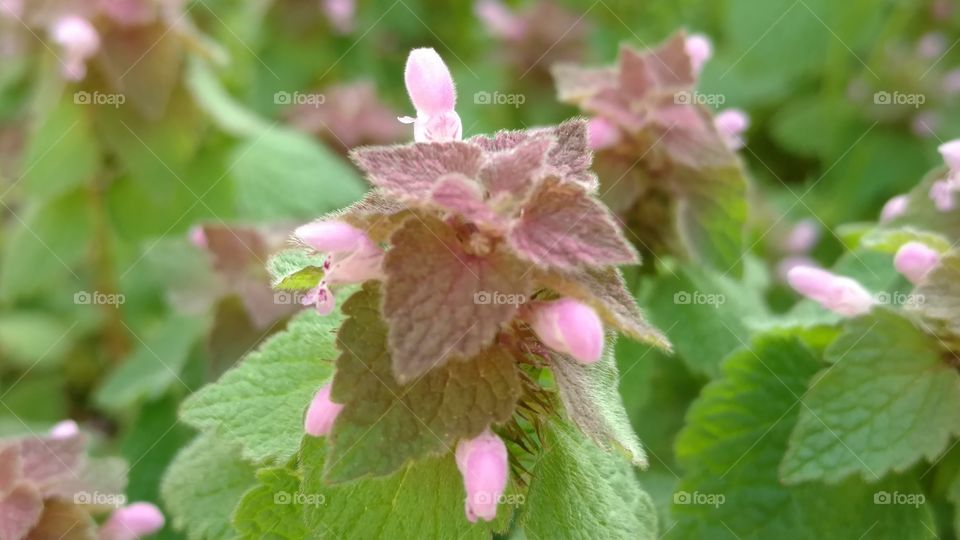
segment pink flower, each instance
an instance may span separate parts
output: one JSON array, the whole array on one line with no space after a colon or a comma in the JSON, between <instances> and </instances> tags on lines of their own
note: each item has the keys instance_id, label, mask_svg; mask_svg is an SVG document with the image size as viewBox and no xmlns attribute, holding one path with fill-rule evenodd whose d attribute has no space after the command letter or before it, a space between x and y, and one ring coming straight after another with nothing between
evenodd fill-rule
<instances>
[{"instance_id":1,"label":"pink flower","mask_svg":"<svg viewBox=\"0 0 960 540\"><path fill-rule=\"evenodd\" d=\"M694 75L699 74L703 66L713 55L713 48L712 43L709 38L702 34L692 34L686 38L685 50L690 59Z\"/></svg>"},{"instance_id":2,"label":"pink flower","mask_svg":"<svg viewBox=\"0 0 960 540\"><path fill-rule=\"evenodd\" d=\"M589 146L594 150L601 150L616 145L621 139L621 133L618 127L608 120L602 117L594 117L587 123L587 134Z\"/></svg>"},{"instance_id":3,"label":"pink flower","mask_svg":"<svg viewBox=\"0 0 960 540\"><path fill-rule=\"evenodd\" d=\"M515 14L499 0L480 0L474 4L474 11L489 33L494 36L512 40L518 40L522 38L526 30L526 26L522 18Z\"/></svg>"},{"instance_id":4,"label":"pink flower","mask_svg":"<svg viewBox=\"0 0 960 540\"><path fill-rule=\"evenodd\" d=\"M937 58L946 51L947 47L946 37L941 32L928 32L921 37L917 44L917 52L920 57L928 60Z\"/></svg>"},{"instance_id":5,"label":"pink flower","mask_svg":"<svg viewBox=\"0 0 960 540\"><path fill-rule=\"evenodd\" d=\"M155 505L144 502L139 502L117 509L100 529L99 536L102 540L136 540L142 537L155 533L163 527L165 522L164 516Z\"/></svg>"},{"instance_id":6,"label":"pink flower","mask_svg":"<svg viewBox=\"0 0 960 540\"><path fill-rule=\"evenodd\" d=\"M421 48L412 50L408 58L405 70L405 80L407 91L417 113L416 118L402 117L401 122L414 124L414 140L418 142L455 140L462 140L462 124L459 115L455 112L456 94L454 83L448 68L433 48Z\"/></svg>"},{"instance_id":7,"label":"pink flower","mask_svg":"<svg viewBox=\"0 0 960 540\"><path fill-rule=\"evenodd\" d=\"M295 236L309 246L328 255L324 263L324 279L301 300L302 305L314 305L321 315L328 315L335 308L335 299L329 287L333 285L360 283L373 279L382 279L381 265L384 251L371 241L364 232L342 221L329 220L310 223L296 229Z\"/></svg>"},{"instance_id":8,"label":"pink flower","mask_svg":"<svg viewBox=\"0 0 960 540\"><path fill-rule=\"evenodd\" d=\"M49 436L54 439L69 439L79 434L79 428L76 422L72 420L64 420L54 425L49 432Z\"/></svg>"},{"instance_id":9,"label":"pink flower","mask_svg":"<svg viewBox=\"0 0 960 540\"><path fill-rule=\"evenodd\" d=\"M744 111L735 108L731 108L718 113L714 119L714 124L718 131L724 139L728 147L736 151L745 145L742 135L749 127L750 123L749 116Z\"/></svg>"},{"instance_id":10,"label":"pink flower","mask_svg":"<svg viewBox=\"0 0 960 540\"><path fill-rule=\"evenodd\" d=\"M456 450L456 462L463 479L466 493L465 506L466 516L470 522L476 522L478 517L489 522L496 517L498 502L506 487L509 471L507 449L502 440L488 429L473 439L459 441Z\"/></svg>"},{"instance_id":11,"label":"pink flower","mask_svg":"<svg viewBox=\"0 0 960 540\"><path fill-rule=\"evenodd\" d=\"M353 30L356 11L356 4L355 0L322 0L322 8L324 12L334 28L342 34L348 34Z\"/></svg>"},{"instance_id":12,"label":"pink flower","mask_svg":"<svg viewBox=\"0 0 960 540\"><path fill-rule=\"evenodd\" d=\"M49 30L52 41L62 48L65 56L62 62L64 75L68 80L77 81L82 80L86 74L86 61L97 53L100 47L100 37L93 25L86 19L74 15L66 15L53 23Z\"/></svg>"},{"instance_id":13,"label":"pink flower","mask_svg":"<svg viewBox=\"0 0 960 540\"><path fill-rule=\"evenodd\" d=\"M537 303L531 306L525 316L530 325L543 343L552 349L571 356L582 363L592 363L598 361L602 354L604 343L604 332L602 322L593 308L570 298L563 298L555 301Z\"/></svg>"},{"instance_id":14,"label":"pink flower","mask_svg":"<svg viewBox=\"0 0 960 540\"><path fill-rule=\"evenodd\" d=\"M960 139L955 139L942 144L938 148L938 150L946 164L951 171L960 171Z\"/></svg>"},{"instance_id":15,"label":"pink flower","mask_svg":"<svg viewBox=\"0 0 960 540\"><path fill-rule=\"evenodd\" d=\"M3 16L18 20L23 16L23 0L0 0L0 16Z\"/></svg>"},{"instance_id":16,"label":"pink flower","mask_svg":"<svg viewBox=\"0 0 960 540\"><path fill-rule=\"evenodd\" d=\"M188 238L191 244L200 249L206 249L208 245L206 234L203 227L199 225L197 225L190 228L188 232Z\"/></svg>"},{"instance_id":17,"label":"pink flower","mask_svg":"<svg viewBox=\"0 0 960 540\"><path fill-rule=\"evenodd\" d=\"M908 208L909 198L907 195L899 195L892 198L886 202L881 211L880 220L882 222L888 222L904 214Z\"/></svg>"},{"instance_id":18,"label":"pink flower","mask_svg":"<svg viewBox=\"0 0 960 540\"><path fill-rule=\"evenodd\" d=\"M934 203L935 207L941 212L949 212L955 208L954 196L953 195L954 190L950 180L938 180L932 185L929 191L929 196Z\"/></svg>"},{"instance_id":19,"label":"pink flower","mask_svg":"<svg viewBox=\"0 0 960 540\"><path fill-rule=\"evenodd\" d=\"M950 95L954 95L960 92L960 69L953 69L946 73L942 81L942 86L945 92Z\"/></svg>"},{"instance_id":20,"label":"pink flower","mask_svg":"<svg viewBox=\"0 0 960 540\"><path fill-rule=\"evenodd\" d=\"M913 241L905 244L897 251L894 260L894 265L898 272L904 275L911 283L916 284L920 283L927 275L940 261L940 254L935 250L930 248L922 243Z\"/></svg>"},{"instance_id":21,"label":"pink flower","mask_svg":"<svg viewBox=\"0 0 960 540\"><path fill-rule=\"evenodd\" d=\"M808 218L797 222L792 229L786 241L786 248L789 252L798 254L809 252L815 245L819 237L819 228L814 220Z\"/></svg>"},{"instance_id":22,"label":"pink flower","mask_svg":"<svg viewBox=\"0 0 960 540\"><path fill-rule=\"evenodd\" d=\"M841 315L850 317L860 315L869 311L874 303L872 296L865 288L856 281L850 278L836 275L828 271L817 268L805 266L797 266L790 270L787 276L788 282L799 293L819 303L825 308Z\"/></svg>"},{"instance_id":23,"label":"pink flower","mask_svg":"<svg viewBox=\"0 0 960 540\"><path fill-rule=\"evenodd\" d=\"M336 418L344 406L330 400L331 384L327 384L317 391L306 413L304 424L304 431L308 434L315 437L320 437L329 434Z\"/></svg>"},{"instance_id":24,"label":"pink flower","mask_svg":"<svg viewBox=\"0 0 960 540\"><path fill-rule=\"evenodd\" d=\"M135 26L148 24L154 20L156 16L156 2L149 0L101 0L101 6L105 14L117 23L123 26ZM161 0L161 2L169 3L169 0Z\"/></svg>"},{"instance_id":25,"label":"pink flower","mask_svg":"<svg viewBox=\"0 0 960 540\"><path fill-rule=\"evenodd\" d=\"M911 121L911 131L919 137L928 138L935 135L935 129L940 125L940 116L933 112L920 112L913 117Z\"/></svg>"},{"instance_id":26,"label":"pink flower","mask_svg":"<svg viewBox=\"0 0 960 540\"><path fill-rule=\"evenodd\" d=\"M321 315L325 316L330 314L334 309L336 305L335 297L325 281L321 281L317 286L309 290L301 300L301 304L305 306L315 306L316 311Z\"/></svg>"}]
</instances>

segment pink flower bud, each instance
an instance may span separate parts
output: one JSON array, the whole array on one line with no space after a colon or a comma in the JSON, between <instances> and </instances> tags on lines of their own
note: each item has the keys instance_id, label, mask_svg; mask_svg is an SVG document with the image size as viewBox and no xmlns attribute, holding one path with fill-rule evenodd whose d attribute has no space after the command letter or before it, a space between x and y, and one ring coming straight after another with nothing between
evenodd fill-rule
<instances>
[{"instance_id":1,"label":"pink flower bud","mask_svg":"<svg viewBox=\"0 0 960 540\"><path fill-rule=\"evenodd\" d=\"M334 28L341 34L348 34L353 30L355 14L356 14L356 4L355 0L322 0L322 9Z\"/></svg>"},{"instance_id":2,"label":"pink flower bud","mask_svg":"<svg viewBox=\"0 0 960 540\"><path fill-rule=\"evenodd\" d=\"M100 37L93 25L86 19L74 15L67 15L54 22L50 29L50 38L63 49L65 56L63 60L63 68L64 76L70 80L78 81L84 78L86 74L86 61L98 52L100 45Z\"/></svg>"},{"instance_id":3,"label":"pink flower bud","mask_svg":"<svg viewBox=\"0 0 960 540\"><path fill-rule=\"evenodd\" d=\"M935 207L941 212L947 212L952 211L955 207L953 187L948 180L941 180L933 183L929 191L929 196L934 203Z\"/></svg>"},{"instance_id":4,"label":"pink flower bud","mask_svg":"<svg viewBox=\"0 0 960 540\"><path fill-rule=\"evenodd\" d=\"M507 450L503 441L488 429L473 439L459 441L455 455L458 468L463 478L466 493L465 508L467 519L471 522L476 522L478 518L489 522L496 517L498 503L507 485L509 471Z\"/></svg>"},{"instance_id":5,"label":"pink flower bud","mask_svg":"<svg viewBox=\"0 0 960 540\"><path fill-rule=\"evenodd\" d=\"M797 266L790 270L787 276L789 284L797 291L803 295L821 304L824 308L844 316L855 316L863 314L870 310L874 302L870 293L861 285L854 280L843 276L838 276L820 268Z\"/></svg>"},{"instance_id":6,"label":"pink flower bud","mask_svg":"<svg viewBox=\"0 0 960 540\"><path fill-rule=\"evenodd\" d=\"M191 244L200 249L206 249L208 246L207 238L203 226L197 225L190 228L188 232L188 238Z\"/></svg>"},{"instance_id":7,"label":"pink flower bud","mask_svg":"<svg viewBox=\"0 0 960 540\"><path fill-rule=\"evenodd\" d=\"M542 342L552 349L571 356L582 363L592 363L598 361L602 354L604 343L604 332L602 322L595 310L585 304L570 298L564 298L554 301L538 303L530 307L526 317L530 325Z\"/></svg>"},{"instance_id":8,"label":"pink flower bud","mask_svg":"<svg viewBox=\"0 0 960 540\"><path fill-rule=\"evenodd\" d=\"M6 17L17 20L21 19L23 12L23 4L24 0L0 0L0 17Z\"/></svg>"},{"instance_id":9,"label":"pink flower bud","mask_svg":"<svg viewBox=\"0 0 960 540\"><path fill-rule=\"evenodd\" d=\"M524 21L513 12L499 0L479 0L474 7L474 12L491 35L502 38L514 40L518 40L522 38L526 30Z\"/></svg>"},{"instance_id":10,"label":"pink flower bud","mask_svg":"<svg viewBox=\"0 0 960 540\"><path fill-rule=\"evenodd\" d=\"M819 228L814 220L810 219L803 219L795 224L787 238L785 248L792 253L807 253L814 247L819 237Z\"/></svg>"},{"instance_id":11,"label":"pink flower bud","mask_svg":"<svg viewBox=\"0 0 960 540\"><path fill-rule=\"evenodd\" d=\"M456 140L462 139L462 123L459 116L455 111L456 93L452 77L446 65L434 49L428 48L413 49L408 58L405 70L405 82L408 93L417 113L417 118L401 117L400 121L406 123L414 123L414 137L417 142Z\"/></svg>"},{"instance_id":12,"label":"pink flower bud","mask_svg":"<svg viewBox=\"0 0 960 540\"><path fill-rule=\"evenodd\" d=\"M935 59L945 52L948 44L946 38L942 33L936 32L928 32L921 37L917 44L917 52L920 57L929 60Z\"/></svg>"},{"instance_id":13,"label":"pink flower bud","mask_svg":"<svg viewBox=\"0 0 960 540\"><path fill-rule=\"evenodd\" d=\"M105 524L101 527L99 536L103 540L135 540L154 533L161 529L165 523L164 517L160 510L154 505L146 502L138 502L118 509L112 514Z\"/></svg>"},{"instance_id":14,"label":"pink flower bud","mask_svg":"<svg viewBox=\"0 0 960 540\"><path fill-rule=\"evenodd\" d=\"M939 153L941 154L945 163L951 171L960 171L960 139L955 139L942 144L938 148Z\"/></svg>"},{"instance_id":15,"label":"pink flower bud","mask_svg":"<svg viewBox=\"0 0 960 540\"><path fill-rule=\"evenodd\" d=\"M960 93L960 69L954 69L949 71L945 74L941 83L944 91L948 94L952 96Z\"/></svg>"},{"instance_id":16,"label":"pink flower bud","mask_svg":"<svg viewBox=\"0 0 960 540\"><path fill-rule=\"evenodd\" d=\"M620 130L617 126L604 118L600 117L594 117L587 123L587 135L589 147L595 150L601 150L616 145L622 139Z\"/></svg>"},{"instance_id":17,"label":"pink flower bud","mask_svg":"<svg viewBox=\"0 0 960 540\"><path fill-rule=\"evenodd\" d=\"M898 272L904 275L911 283L916 284L920 283L927 275L940 261L940 254L935 250L930 248L924 244L919 242L908 242L902 246L897 252L894 259L894 265Z\"/></svg>"},{"instance_id":18,"label":"pink flower bud","mask_svg":"<svg viewBox=\"0 0 960 540\"><path fill-rule=\"evenodd\" d=\"M330 401L331 384L327 384L317 391L306 413L304 424L304 429L307 434L316 437L320 437L329 434L336 418L344 406Z\"/></svg>"},{"instance_id":19,"label":"pink flower bud","mask_svg":"<svg viewBox=\"0 0 960 540\"><path fill-rule=\"evenodd\" d=\"M886 202L881 211L880 220L882 222L888 222L904 214L908 208L909 198L907 195L899 195L892 198Z\"/></svg>"},{"instance_id":20,"label":"pink flower bud","mask_svg":"<svg viewBox=\"0 0 960 540\"><path fill-rule=\"evenodd\" d=\"M69 439L79 434L79 427L75 421L71 420L64 420L54 425L49 432L49 436L54 439Z\"/></svg>"},{"instance_id":21,"label":"pink flower bud","mask_svg":"<svg viewBox=\"0 0 960 540\"><path fill-rule=\"evenodd\" d=\"M690 59L694 75L699 74L703 66L713 55L713 48L712 43L709 38L702 34L693 34L687 37L685 44L685 50Z\"/></svg>"},{"instance_id":22,"label":"pink flower bud","mask_svg":"<svg viewBox=\"0 0 960 540\"><path fill-rule=\"evenodd\" d=\"M714 119L714 123L716 128L731 149L738 150L744 146L744 142L742 136L745 131L749 128L750 122L749 116L742 110L734 108L730 108L718 113Z\"/></svg>"},{"instance_id":23,"label":"pink flower bud","mask_svg":"<svg viewBox=\"0 0 960 540\"><path fill-rule=\"evenodd\" d=\"M316 221L297 228L294 233L301 241L320 252L332 253L349 252L366 248L372 244L364 232L342 221L331 220L327 221Z\"/></svg>"}]
</instances>

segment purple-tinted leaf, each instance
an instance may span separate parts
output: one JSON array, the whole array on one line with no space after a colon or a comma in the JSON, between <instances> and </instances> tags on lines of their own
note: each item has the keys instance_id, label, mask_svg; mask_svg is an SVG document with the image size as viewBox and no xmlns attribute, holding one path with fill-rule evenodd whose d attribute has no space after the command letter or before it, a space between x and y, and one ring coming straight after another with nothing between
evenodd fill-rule
<instances>
[{"instance_id":1,"label":"purple-tinted leaf","mask_svg":"<svg viewBox=\"0 0 960 540\"><path fill-rule=\"evenodd\" d=\"M440 177L453 172L458 172L472 178L478 173L481 165L482 153L478 146L462 141L419 143L400 146L382 147L366 147L353 150L350 155L354 161L367 175L371 183L387 191L391 195L403 200L419 201L426 198Z\"/></svg>"},{"instance_id":2,"label":"purple-tinted leaf","mask_svg":"<svg viewBox=\"0 0 960 540\"><path fill-rule=\"evenodd\" d=\"M37 489L29 484L23 483L18 485L5 494L0 494L0 540L22 540L37 523L41 516L44 507L42 497Z\"/></svg>"},{"instance_id":3,"label":"purple-tinted leaf","mask_svg":"<svg viewBox=\"0 0 960 540\"><path fill-rule=\"evenodd\" d=\"M488 162L484 165L479 174L479 178L491 193L505 192L520 197L524 196L538 177L547 158L547 153L553 141L545 132L530 137L511 148L491 155Z\"/></svg>"},{"instance_id":4,"label":"purple-tinted leaf","mask_svg":"<svg viewBox=\"0 0 960 540\"><path fill-rule=\"evenodd\" d=\"M452 173L441 178L433 190L432 201L442 208L460 215L470 222L481 224L494 221L497 217L484 201L484 194L481 187L473 180L457 173Z\"/></svg>"}]
</instances>

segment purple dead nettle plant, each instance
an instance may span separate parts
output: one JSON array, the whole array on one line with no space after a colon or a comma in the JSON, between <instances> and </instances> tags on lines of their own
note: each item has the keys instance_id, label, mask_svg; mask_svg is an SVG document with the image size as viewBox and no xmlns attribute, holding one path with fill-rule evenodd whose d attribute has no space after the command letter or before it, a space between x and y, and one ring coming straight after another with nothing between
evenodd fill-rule
<instances>
[{"instance_id":1,"label":"purple dead nettle plant","mask_svg":"<svg viewBox=\"0 0 960 540\"><path fill-rule=\"evenodd\" d=\"M126 464L121 460L110 458L92 458L87 455L88 439L75 422L68 420L57 424L45 435L0 438L0 538L6 540L77 537L105 540L135 540L154 533L163 527L165 518L154 504L142 502L127 504L123 492L126 481ZM109 515L99 527L94 516Z\"/></svg>"},{"instance_id":2,"label":"purple dead nettle plant","mask_svg":"<svg viewBox=\"0 0 960 540\"><path fill-rule=\"evenodd\" d=\"M741 231L745 217L746 175L735 151L744 146L743 134L749 128L749 117L739 109L722 110L715 116L707 105L722 105L722 96L697 93L698 75L712 54L711 41L702 35L687 36L680 31L652 50L639 50L627 45L621 46L618 64L612 66L588 67L571 64L557 64L553 69L559 100L576 105L591 118L588 130L590 145L597 152L595 166L600 179L600 197L620 216L636 244L645 251L690 255L717 249L708 241L712 209L730 201L733 207L724 211L732 220L732 227ZM741 234L732 233L733 241L739 243ZM739 253L736 245L727 251Z\"/></svg>"},{"instance_id":3,"label":"purple dead nettle plant","mask_svg":"<svg viewBox=\"0 0 960 540\"><path fill-rule=\"evenodd\" d=\"M552 363L593 364L603 356L608 328L667 348L666 340L643 320L615 265L638 263L638 257L606 208L595 199L597 181L592 171L585 121L575 120L553 127L462 138L462 122L455 109L456 93L450 72L434 49L415 49L409 55L404 80L417 116L400 119L413 124L414 144L356 149L350 155L375 187L365 200L343 211L296 229L295 238L299 244L325 255L322 280L308 293L306 302L325 315L335 309L340 286L363 284L342 306L347 319L337 338L342 353L332 382L319 390L305 415L304 428L309 435L330 437L329 444L336 448L340 431L357 415L350 410L362 396L349 396L352 362L373 363L372 346L356 342L356 320L385 328L385 346L393 382L412 393L420 380L438 372L474 365L480 370L472 384L488 384L478 378L497 365L509 382L504 406L491 411L464 412L483 421L443 428L451 443L456 443L456 463L464 479L466 516L472 521L493 519L509 478L508 449L497 430L511 419L526 394L545 391L522 371L526 366L550 367Z\"/></svg>"}]
</instances>

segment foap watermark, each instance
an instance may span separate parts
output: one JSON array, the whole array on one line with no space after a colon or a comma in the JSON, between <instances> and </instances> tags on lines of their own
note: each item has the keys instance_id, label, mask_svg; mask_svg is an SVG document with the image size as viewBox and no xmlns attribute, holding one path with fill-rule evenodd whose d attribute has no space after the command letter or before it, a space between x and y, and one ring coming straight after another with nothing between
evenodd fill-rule
<instances>
[{"instance_id":1,"label":"foap watermark","mask_svg":"<svg viewBox=\"0 0 960 540\"><path fill-rule=\"evenodd\" d=\"M74 494L73 499L74 504L78 505L110 507L118 508L126 505L127 499L124 494L108 493L103 493L96 491L91 492L85 491L81 491Z\"/></svg>"},{"instance_id":2,"label":"foap watermark","mask_svg":"<svg viewBox=\"0 0 960 540\"><path fill-rule=\"evenodd\" d=\"M693 492L679 491L674 493L673 498L674 504L681 505L693 505L712 506L717 508L725 503L725 495L717 493L702 493L698 491Z\"/></svg>"},{"instance_id":3,"label":"foap watermark","mask_svg":"<svg viewBox=\"0 0 960 540\"><path fill-rule=\"evenodd\" d=\"M525 294L509 294L496 291L479 291L474 294L474 303L478 305L512 305L516 306L524 304L528 301Z\"/></svg>"},{"instance_id":4,"label":"foap watermark","mask_svg":"<svg viewBox=\"0 0 960 540\"><path fill-rule=\"evenodd\" d=\"M306 297L306 293L299 291L280 291L274 293L273 298L274 304L281 305L302 305L304 300Z\"/></svg>"},{"instance_id":5,"label":"foap watermark","mask_svg":"<svg viewBox=\"0 0 960 540\"><path fill-rule=\"evenodd\" d=\"M925 304L925 297L923 294L911 293L910 294L898 292L889 293L887 292L881 292L874 295L874 301L878 304L883 305L915 307Z\"/></svg>"},{"instance_id":6,"label":"foap watermark","mask_svg":"<svg viewBox=\"0 0 960 540\"><path fill-rule=\"evenodd\" d=\"M74 93L73 99L75 104L80 105L112 106L117 108L126 103L126 98L124 94L120 93L104 93L97 91L92 92L84 91L78 91Z\"/></svg>"},{"instance_id":7,"label":"foap watermark","mask_svg":"<svg viewBox=\"0 0 960 540\"><path fill-rule=\"evenodd\" d=\"M79 291L74 294L73 302L77 305L108 305L118 307L125 303L125 295L118 293L109 294L96 291Z\"/></svg>"},{"instance_id":8,"label":"foap watermark","mask_svg":"<svg viewBox=\"0 0 960 540\"><path fill-rule=\"evenodd\" d=\"M679 291L674 294L673 302L677 305L710 305L718 308L721 305L725 304L726 300L725 295L717 293L705 293L698 291Z\"/></svg>"},{"instance_id":9,"label":"foap watermark","mask_svg":"<svg viewBox=\"0 0 960 540\"><path fill-rule=\"evenodd\" d=\"M526 503L524 494L501 494L496 497L497 504L505 504L513 506L520 506ZM493 501L493 494L489 492L478 492L475 496L475 502L479 504L486 504Z\"/></svg>"},{"instance_id":10,"label":"foap watermark","mask_svg":"<svg viewBox=\"0 0 960 540\"><path fill-rule=\"evenodd\" d=\"M518 108L525 103L526 99L524 94L518 94L502 93L498 91L491 92L483 91L479 91L474 93L473 99L475 104L480 105L510 105Z\"/></svg>"},{"instance_id":11,"label":"foap watermark","mask_svg":"<svg viewBox=\"0 0 960 540\"><path fill-rule=\"evenodd\" d=\"M695 91L682 91L674 93L674 104L681 105L703 105L713 107L720 107L725 103L726 99L724 94L718 94L702 93Z\"/></svg>"},{"instance_id":12,"label":"foap watermark","mask_svg":"<svg viewBox=\"0 0 960 540\"><path fill-rule=\"evenodd\" d=\"M925 494L919 493L902 493L898 491L892 492L880 491L874 493L874 504L879 505L908 505L917 508L926 502Z\"/></svg>"},{"instance_id":13,"label":"foap watermark","mask_svg":"<svg viewBox=\"0 0 960 540\"><path fill-rule=\"evenodd\" d=\"M324 104L326 100L325 94L319 93L310 93L279 91L274 94L274 104L279 105L304 105L318 107Z\"/></svg>"},{"instance_id":14,"label":"foap watermark","mask_svg":"<svg viewBox=\"0 0 960 540\"><path fill-rule=\"evenodd\" d=\"M873 100L875 105L903 105L912 106L918 108L925 103L926 99L925 95L920 93L904 93L897 91L892 92L884 91L876 91Z\"/></svg>"},{"instance_id":15,"label":"foap watermark","mask_svg":"<svg viewBox=\"0 0 960 540\"><path fill-rule=\"evenodd\" d=\"M274 505L288 505L293 504L303 506L311 506L318 507L325 504L326 498L324 494L318 493L311 493L278 491L274 493Z\"/></svg>"}]
</instances>

